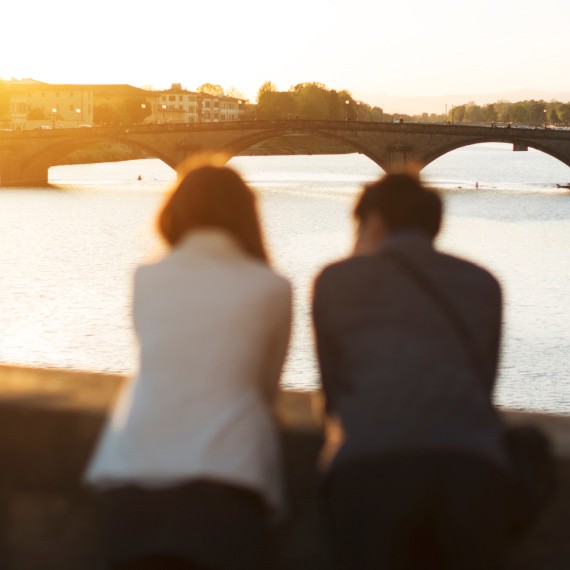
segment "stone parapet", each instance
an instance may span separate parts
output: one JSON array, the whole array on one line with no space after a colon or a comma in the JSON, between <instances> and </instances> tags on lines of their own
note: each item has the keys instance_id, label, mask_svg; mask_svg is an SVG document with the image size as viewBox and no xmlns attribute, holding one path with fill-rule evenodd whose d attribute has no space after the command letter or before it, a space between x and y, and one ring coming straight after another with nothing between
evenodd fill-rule
<instances>
[{"instance_id":1,"label":"stone parapet","mask_svg":"<svg viewBox=\"0 0 570 570\"><path fill-rule=\"evenodd\" d=\"M81 476L96 441L107 411L124 378L118 375L0 366L0 567L4 570L95 570L101 568L100 553L101 536L100 507L96 494L81 484ZM330 566L320 535L315 501L317 480L315 465L322 439L319 424L319 396L310 393L283 392L278 403L291 515L289 523L283 528L279 569L324 570ZM514 549L509 568L513 570L564 570L570 567L570 543L567 538L570 525L570 417L505 411L507 422L540 424L549 434L555 447L559 480L557 495L531 534Z\"/></svg>"}]
</instances>

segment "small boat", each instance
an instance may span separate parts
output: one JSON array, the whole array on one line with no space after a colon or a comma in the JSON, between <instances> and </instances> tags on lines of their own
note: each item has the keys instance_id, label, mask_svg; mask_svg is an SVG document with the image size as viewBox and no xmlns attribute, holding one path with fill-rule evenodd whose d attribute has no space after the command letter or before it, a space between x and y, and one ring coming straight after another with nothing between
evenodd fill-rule
<instances>
[{"instance_id":1,"label":"small boat","mask_svg":"<svg viewBox=\"0 0 570 570\"><path fill-rule=\"evenodd\" d=\"M555 184L556 188L565 189L570 189L570 183L566 184Z\"/></svg>"}]
</instances>

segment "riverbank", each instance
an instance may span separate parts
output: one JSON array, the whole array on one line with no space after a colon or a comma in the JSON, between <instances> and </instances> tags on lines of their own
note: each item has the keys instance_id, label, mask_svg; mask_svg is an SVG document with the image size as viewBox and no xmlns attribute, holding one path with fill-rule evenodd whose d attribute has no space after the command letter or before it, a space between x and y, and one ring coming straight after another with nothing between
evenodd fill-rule
<instances>
[{"instance_id":1,"label":"riverbank","mask_svg":"<svg viewBox=\"0 0 570 570\"><path fill-rule=\"evenodd\" d=\"M0 452L3 468L0 472L0 567L4 570L95 570L100 567L101 535L101 506L96 495L82 484L81 478L96 441L108 409L123 381L124 376L8 366L0 366ZM290 507L290 520L283 530L276 570L329 570L331 564L320 534L315 500L317 455L322 441L317 393L281 392L277 408L281 426L286 482ZM570 418L550 415L505 412L506 420L514 423L527 422L542 426L550 435L556 452L559 485L556 496L531 534L513 550L507 570L566 570L570 565L570 545L567 539L567 530L570 526Z\"/></svg>"}]
</instances>

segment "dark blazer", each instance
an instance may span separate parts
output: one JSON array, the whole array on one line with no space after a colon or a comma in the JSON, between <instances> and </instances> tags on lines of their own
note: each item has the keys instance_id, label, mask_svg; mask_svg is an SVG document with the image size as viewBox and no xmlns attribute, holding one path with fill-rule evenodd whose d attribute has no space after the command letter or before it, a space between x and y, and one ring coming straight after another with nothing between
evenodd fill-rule
<instances>
[{"instance_id":1,"label":"dark blazer","mask_svg":"<svg viewBox=\"0 0 570 570\"><path fill-rule=\"evenodd\" d=\"M352 257L328 266L317 278L314 291L313 312L319 362L327 412L340 420L344 433L344 441L334 463L393 451L440 450L474 453L500 464L506 464L502 443L502 425L491 403L498 361L501 325L501 291L497 280L486 270L470 262L436 251L426 236L419 232L404 231L392 234L375 254ZM468 329L481 366L476 370L448 317L434 301L393 259L394 255L403 256L423 273L447 299Z\"/></svg>"}]
</instances>

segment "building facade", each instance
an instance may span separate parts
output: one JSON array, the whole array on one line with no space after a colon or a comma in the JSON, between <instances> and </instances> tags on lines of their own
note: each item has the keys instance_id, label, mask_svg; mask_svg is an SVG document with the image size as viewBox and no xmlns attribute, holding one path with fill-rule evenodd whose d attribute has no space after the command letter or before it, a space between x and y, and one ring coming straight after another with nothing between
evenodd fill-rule
<instances>
[{"instance_id":1,"label":"building facade","mask_svg":"<svg viewBox=\"0 0 570 570\"><path fill-rule=\"evenodd\" d=\"M245 116L247 101L233 97L225 96L216 96L205 93L194 92L184 89L180 83L174 83L169 90L153 92L153 113L144 122L149 123L194 123L232 121L242 120Z\"/></svg>"},{"instance_id":2,"label":"building facade","mask_svg":"<svg viewBox=\"0 0 570 570\"><path fill-rule=\"evenodd\" d=\"M181 84L175 83L168 90L152 92L152 114L144 121L147 123L195 123L200 122L199 103L199 94L182 88Z\"/></svg>"},{"instance_id":3,"label":"building facade","mask_svg":"<svg viewBox=\"0 0 570 570\"><path fill-rule=\"evenodd\" d=\"M70 128L93 124L93 94L89 86L65 84L49 84L29 79L6 81L4 85L8 95L9 120L7 122L12 130L27 130L39 128Z\"/></svg>"},{"instance_id":4,"label":"building facade","mask_svg":"<svg viewBox=\"0 0 570 570\"><path fill-rule=\"evenodd\" d=\"M242 120L251 107L246 100L227 96L219 96L187 90L179 83L173 83L170 89L159 91L139 88L124 84L93 84L89 85L69 84L50 84L27 79L6 81L3 85L8 97L8 114L3 119L3 125L13 130L20 130L139 124L183 124L221 122Z\"/></svg>"}]
</instances>

